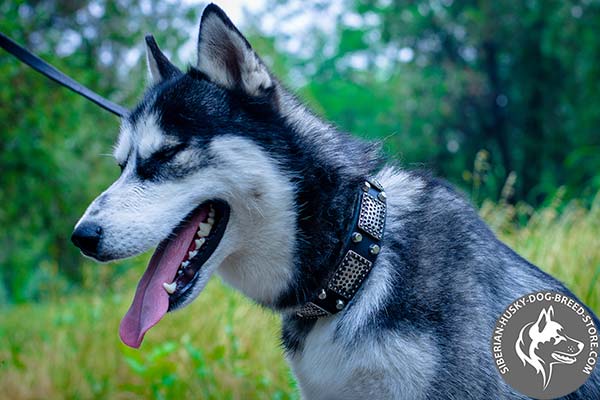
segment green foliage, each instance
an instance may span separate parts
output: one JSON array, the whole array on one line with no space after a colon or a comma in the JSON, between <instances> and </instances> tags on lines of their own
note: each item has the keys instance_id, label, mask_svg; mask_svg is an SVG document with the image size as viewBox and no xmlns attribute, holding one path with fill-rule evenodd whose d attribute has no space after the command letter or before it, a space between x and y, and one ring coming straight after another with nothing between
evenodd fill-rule
<instances>
[{"instance_id":1,"label":"green foliage","mask_svg":"<svg viewBox=\"0 0 600 400\"><path fill-rule=\"evenodd\" d=\"M509 173L514 172L516 176L512 201L525 201L535 206L542 204L562 185L568 198L583 198L588 204L600 188L600 72L597 64L600 54L600 2L568 2L534 0L523 2L463 1L442 0L414 1L344 0L341 8L325 2L273 1L256 24L259 28L275 14L278 22L270 31L292 74L289 79L321 113L347 130L368 138L383 139L390 154L407 165L424 166L464 187L463 172L469 170L477 152L483 148L489 155L488 183L479 198L497 199ZM308 16L309 25L304 34L287 34L300 14ZM322 22L337 17L335 25Z\"/></svg>"},{"instance_id":2,"label":"green foliage","mask_svg":"<svg viewBox=\"0 0 600 400\"><path fill-rule=\"evenodd\" d=\"M407 167L428 168L468 190L479 206L487 199L498 199L507 180L512 182L508 203L526 202L536 207L547 203L561 187L565 199L578 198L589 207L600 188L600 69L596 68L600 53L600 2L571 3L535 0L526 2L498 3L483 1L369 1L344 0L333 14L329 3L272 0L261 14L247 18L245 29L256 49L282 80L293 86L312 107L347 130L369 139L381 140L389 154ZM119 173L109 154L118 129L118 120L82 98L63 89L20 64L10 56L0 52L0 227L0 303L49 299L97 284L104 288L131 263L120 263L118 267L98 269L81 257L69 240L71 229L91 199L101 192ZM29 1L0 2L0 29L76 79L120 104L132 107L145 85L143 34L151 31L177 65L195 56L176 52L193 37L202 7L152 0L139 3L131 0ZM292 35L286 30L304 16L304 29Z\"/></svg>"}]
</instances>

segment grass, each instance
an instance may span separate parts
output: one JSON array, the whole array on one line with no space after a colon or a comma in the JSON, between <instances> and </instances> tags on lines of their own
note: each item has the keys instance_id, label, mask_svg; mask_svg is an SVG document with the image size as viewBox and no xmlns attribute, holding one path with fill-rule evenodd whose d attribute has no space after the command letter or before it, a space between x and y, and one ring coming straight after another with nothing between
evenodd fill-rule
<instances>
[{"instance_id":1,"label":"grass","mask_svg":"<svg viewBox=\"0 0 600 400\"><path fill-rule=\"evenodd\" d=\"M207 288L204 294L185 311L167 315L161 323L147 334L140 351L123 346L118 337L118 325L128 306L133 293L114 294L103 296L78 296L54 303L20 305L0 313L0 386L3 398L18 399L84 399L185 398L222 399L295 399L292 381L278 342L278 322L275 316L253 305L215 279Z\"/></svg>"},{"instance_id":2,"label":"grass","mask_svg":"<svg viewBox=\"0 0 600 400\"><path fill-rule=\"evenodd\" d=\"M118 279L104 295L98 289L92 294L68 297L51 302L13 306L0 312L0 384L2 398L19 399L127 399L148 398L257 399L297 399L298 395L278 341L279 320L273 315L253 305L215 279L201 296L185 311L169 315L148 333L141 350L132 350L120 343L117 333L119 321L129 304L141 266L129 271ZM596 312L600 313L600 200L596 201L591 209L585 209L574 203L563 205L558 200L546 208L533 212L525 207L484 203L480 212L501 238L518 252L561 280ZM526 215L528 221L519 227L513 221Z\"/></svg>"},{"instance_id":3,"label":"grass","mask_svg":"<svg viewBox=\"0 0 600 400\"><path fill-rule=\"evenodd\" d=\"M532 262L561 281L599 315L600 311L600 192L596 197L590 209L583 208L575 201L565 204L561 204L561 192L559 191L551 205L535 211L524 205L512 206L502 202L498 205L488 202L483 203L480 213L500 238L523 257ZM515 225L512 220L527 218L526 224L522 227Z\"/></svg>"}]
</instances>

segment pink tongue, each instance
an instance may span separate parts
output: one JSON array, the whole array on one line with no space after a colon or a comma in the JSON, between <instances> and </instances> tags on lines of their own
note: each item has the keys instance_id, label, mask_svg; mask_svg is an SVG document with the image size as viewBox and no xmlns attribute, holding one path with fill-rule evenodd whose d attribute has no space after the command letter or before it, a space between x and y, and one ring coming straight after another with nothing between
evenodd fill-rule
<instances>
[{"instance_id":1,"label":"pink tongue","mask_svg":"<svg viewBox=\"0 0 600 400\"><path fill-rule=\"evenodd\" d=\"M137 349L141 344L144 336L147 331L161 320L168 310L169 296L163 287L163 282L171 283L174 279L179 266L184 258L197 230L199 223L206 218L208 211L203 206L193 217L175 239L170 241L162 248L156 250L143 276L138 284L134 298L131 306L121 322L119 332L122 341L127 345Z\"/></svg>"}]
</instances>

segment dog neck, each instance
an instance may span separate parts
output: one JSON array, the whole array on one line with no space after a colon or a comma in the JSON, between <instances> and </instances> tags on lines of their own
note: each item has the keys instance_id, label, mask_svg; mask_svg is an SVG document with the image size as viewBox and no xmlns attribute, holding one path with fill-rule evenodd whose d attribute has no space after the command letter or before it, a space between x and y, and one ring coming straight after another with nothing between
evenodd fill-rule
<instances>
[{"instance_id":1,"label":"dog neck","mask_svg":"<svg viewBox=\"0 0 600 400\"><path fill-rule=\"evenodd\" d=\"M292 175L300 177L292 181L296 194L295 205L297 212L297 233L292 281L272 307L279 310L296 309L312 300L327 283L335 271L344 254L345 240L349 237L355 208L357 190L364 182L365 176L372 174L380 163L378 147L359 140L328 125L320 120L290 96L282 95L280 109L283 115L288 115L287 121L298 141L295 151L301 152L303 159L297 171L292 171Z\"/></svg>"}]
</instances>

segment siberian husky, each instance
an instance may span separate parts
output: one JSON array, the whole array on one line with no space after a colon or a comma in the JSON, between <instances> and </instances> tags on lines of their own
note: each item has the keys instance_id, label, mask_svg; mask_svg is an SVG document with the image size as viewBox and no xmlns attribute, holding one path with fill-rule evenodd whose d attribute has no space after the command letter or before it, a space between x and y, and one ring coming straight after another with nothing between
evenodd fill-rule
<instances>
[{"instance_id":1,"label":"siberian husky","mask_svg":"<svg viewBox=\"0 0 600 400\"><path fill-rule=\"evenodd\" d=\"M113 155L123 171L118 179L93 201L75 227L72 239L85 255L102 262L133 256L157 248L139 283L132 304L120 325L120 336L128 346L139 347L146 332L168 312L186 306L198 296L214 273L257 303L282 315L282 338L288 360L306 399L467 399L523 398L500 379L489 348L494 322L512 300L539 289L558 291L572 295L562 284L519 256L498 240L465 199L449 185L426 174L408 171L384 162L377 144L360 141L318 118L282 86L221 9L211 3L201 17L196 65L183 72L171 63L159 49L152 37L146 38L151 84L142 100L124 120ZM386 195L386 220L379 253L366 278L340 312L309 319L297 311L320 295L335 272L345 248L355 207L356 192L369 178L379 182ZM594 376L571 397L582 399L600 399L600 379L597 367Z\"/></svg>"}]
</instances>

